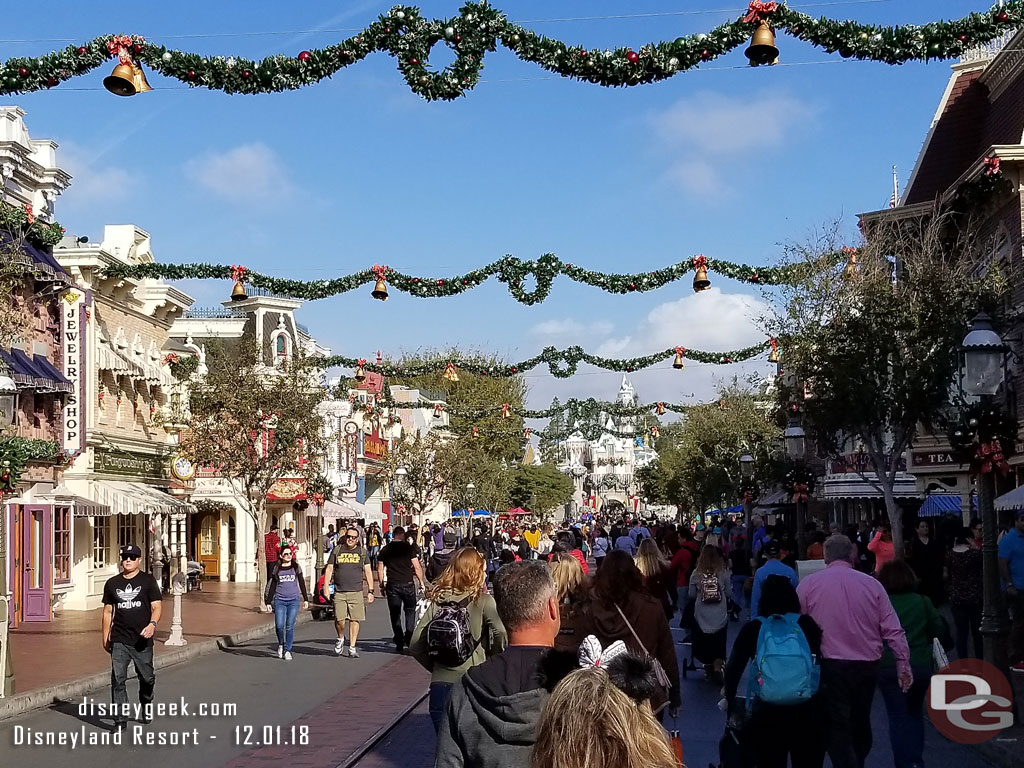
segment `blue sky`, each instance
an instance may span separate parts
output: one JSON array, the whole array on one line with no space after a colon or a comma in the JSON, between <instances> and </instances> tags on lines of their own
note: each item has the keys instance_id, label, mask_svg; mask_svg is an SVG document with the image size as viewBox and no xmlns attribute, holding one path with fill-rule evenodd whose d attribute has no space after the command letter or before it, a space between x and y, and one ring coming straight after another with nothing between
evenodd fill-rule
<instances>
[{"instance_id":1,"label":"blue sky","mask_svg":"<svg viewBox=\"0 0 1024 768\"><path fill-rule=\"evenodd\" d=\"M756 264L777 262L782 242L796 240L840 217L855 232L855 213L887 205L893 163L907 180L950 72L948 63L889 66L832 58L781 34L782 67L749 69L741 50L664 83L613 90L557 78L501 49L485 58L484 83L455 103L425 103L407 89L388 55L377 54L318 86L266 96L224 96L151 75L152 93L119 100L102 90L103 69L50 91L7 99L26 110L30 134L60 142L59 158L76 180L57 204L58 219L71 232L100 238L103 224L134 223L151 233L158 261L236 263L275 275L315 280L381 263L416 274L446 276L511 253L525 259L550 251L572 263L609 272L652 268L699 253ZM644 295L613 296L561 279L541 306L523 307L497 281L457 298L425 300L394 293L386 304L371 300L366 289L304 306L299 319L337 353L359 356L457 344L521 359L552 343L627 358L678 344L710 350L740 347L764 337L751 320L762 311L757 293L713 274L714 290L694 296L687 280ZM10 15L2 35L5 40L86 39L104 33L134 33L203 54L259 57L331 44L350 32L286 32L362 28L392 3L177 2L124 5L52 0L45 14ZM695 2L685 4L689 15L529 24L552 37L592 46L635 45L705 30L737 14L743 3ZM667 364L632 377L642 400L706 399L717 380L765 366L672 369ZM680 11L680 3L662 0L507 2L497 5L517 21ZM882 1L807 7L811 14L885 23L922 23L933 19L939 5L921 0ZM529 378L532 405L545 405L552 395L614 397L621 376L591 370L563 382L538 369ZM231 288L226 281L182 283L202 306L223 301ZM0 56L35 55L66 43L1 42ZM427 18L455 14L458 0L437 0L420 4ZM946 18L985 8L984 3L949 0L940 4ZM286 33L168 40L171 35L268 32ZM451 56L438 47L430 62L441 67Z\"/></svg>"}]
</instances>

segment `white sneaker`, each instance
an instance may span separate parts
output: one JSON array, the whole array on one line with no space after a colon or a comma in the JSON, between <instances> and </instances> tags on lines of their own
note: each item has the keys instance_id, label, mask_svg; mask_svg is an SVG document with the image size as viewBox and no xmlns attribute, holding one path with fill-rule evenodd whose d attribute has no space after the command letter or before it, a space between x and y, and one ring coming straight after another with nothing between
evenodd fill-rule
<instances>
[{"instance_id":1,"label":"white sneaker","mask_svg":"<svg viewBox=\"0 0 1024 768\"><path fill-rule=\"evenodd\" d=\"M291 652L284 652L284 659L290 662L293 658Z\"/></svg>"},{"instance_id":2,"label":"white sneaker","mask_svg":"<svg viewBox=\"0 0 1024 768\"><path fill-rule=\"evenodd\" d=\"M346 646L344 638L339 638L336 643L334 650L336 655L344 655L344 650Z\"/></svg>"},{"instance_id":3,"label":"white sneaker","mask_svg":"<svg viewBox=\"0 0 1024 768\"><path fill-rule=\"evenodd\" d=\"M348 656L352 658L358 658L359 656L358 652L355 646L350 646L348 650Z\"/></svg>"},{"instance_id":4,"label":"white sneaker","mask_svg":"<svg viewBox=\"0 0 1024 768\"><path fill-rule=\"evenodd\" d=\"M282 645L278 645L277 650L277 655L279 659L284 657L283 656L284 651Z\"/></svg>"}]
</instances>

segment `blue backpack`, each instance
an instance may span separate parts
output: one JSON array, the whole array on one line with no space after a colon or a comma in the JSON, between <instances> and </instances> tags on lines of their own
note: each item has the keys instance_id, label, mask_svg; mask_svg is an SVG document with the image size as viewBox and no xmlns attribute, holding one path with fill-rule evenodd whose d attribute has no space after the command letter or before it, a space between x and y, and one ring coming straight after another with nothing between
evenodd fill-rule
<instances>
[{"instance_id":1,"label":"blue backpack","mask_svg":"<svg viewBox=\"0 0 1024 768\"><path fill-rule=\"evenodd\" d=\"M799 613L788 613L766 617L757 617L761 624L753 666L750 675L748 703L756 699L775 705L794 705L808 701L818 690L820 679L820 668L810 649L806 636L798 624Z\"/></svg>"}]
</instances>

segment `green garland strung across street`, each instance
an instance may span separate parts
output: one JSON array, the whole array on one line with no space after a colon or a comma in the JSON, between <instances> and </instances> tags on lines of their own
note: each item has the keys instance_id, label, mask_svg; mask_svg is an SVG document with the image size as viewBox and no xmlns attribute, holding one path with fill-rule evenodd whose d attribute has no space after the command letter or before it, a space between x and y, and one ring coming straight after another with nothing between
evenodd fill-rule
<instances>
[{"instance_id":1,"label":"green garland strung across street","mask_svg":"<svg viewBox=\"0 0 1024 768\"><path fill-rule=\"evenodd\" d=\"M708 271L751 284L778 285L791 283L808 266L804 264L760 267L699 256L654 270L630 274L612 274L589 270L564 262L554 254L544 254L536 260L526 261L509 255L468 273L443 278L419 277L399 272L389 267L376 265L372 268L330 280L303 281L278 278L247 270L243 272L244 282L278 295L310 300L320 299L348 292L381 278L391 287L421 298L436 298L457 295L477 287L493 277L506 284L511 295L525 305L539 304L549 296L555 277L561 274L575 281L615 294L640 293L655 290L682 278L695 269L695 262L702 260ZM224 265L143 263L134 265L121 264L105 267L105 277L137 279L236 279L237 267ZM846 261L847 254L835 253L824 258ZM532 277L536 286L530 291L525 285Z\"/></svg>"},{"instance_id":2,"label":"green garland strung across street","mask_svg":"<svg viewBox=\"0 0 1024 768\"><path fill-rule=\"evenodd\" d=\"M551 374L557 378L568 378L576 373L579 363L583 362L610 371L631 372L649 368L666 359L673 359L674 368L679 357L706 364L728 364L749 360L769 350L772 342L766 342L745 348L724 352L711 352L691 349L680 346L649 355L627 359L606 358L587 353L581 347L573 346L562 350L546 346L540 354L517 363L497 365L482 370L472 363L456 358L447 361L439 360L417 365L402 366L388 362L376 363L344 356L333 356L317 360L318 366L323 369L342 367L380 373L387 377L413 377L445 370L445 375L456 374L460 369L494 377L510 377L546 363Z\"/></svg>"},{"instance_id":3,"label":"green garland strung across street","mask_svg":"<svg viewBox=\"0 0 1024 768\"><path fill-rule=\"evenodd\" d=\"M664 412L684 413L695 406L679 403L661 402L632 406L589 398L584 400L572 398L557 407L535 410L511 407L501 405L477 408L452 407L442 404L442 410L450 415L462 418L477 419L496 414L507 416L513 415L526 419L549 419L558 414L568 413L571 421L588 421L596 418L602 414L615 417L636 417L653 413L660 415ZM419 404L423 407L434 405L429 401L424 400Z\"/></svg>"},{"instance_id":4,"label":"green garland strung across street","mask_svg":"<svg viewBox=\"0 0 1024 768\"><path fill-rule=\"evenodd\" d=\"M818 19L773 2L752 2L744 16L701 33L633 48L591 49L543 36L509 21L505 14L484 2L465 3L457 16L443 20L426 20L415 6L395 6L361 32L334 45L300 52L295 56L271 56L258 61L238 56L207 56L171 49L137 36L106 35L38 57L13 57L0 64L0 94L14 94L47 89L108 63L112 56L144 64L157 72L191 86L238 94L257 94L286 91L317 83L375 52L387 52L396 59L399 71L412 91L428 100L453 100L471 90L479 82L485 55L501 44L519 58L562 76L609 87L631 86L664 80L724 55L747 42L761 21L830 53L891 64L951 58L1021 26L1024 0L1014 0L959 19L918 25L880 26L827 18ZM438 72L429 68L429 54L438 43L450 47L456 59Z\"/></svg>"}]
</instances>

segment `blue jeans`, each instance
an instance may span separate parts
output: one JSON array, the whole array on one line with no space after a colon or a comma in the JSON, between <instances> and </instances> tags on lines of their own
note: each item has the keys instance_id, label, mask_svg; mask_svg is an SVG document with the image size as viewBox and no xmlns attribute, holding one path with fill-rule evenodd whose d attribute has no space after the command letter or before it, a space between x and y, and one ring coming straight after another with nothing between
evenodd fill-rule
<instances>
[{"instance_id":1,"label":"blue jeans","mask_svg":"<svg viewBox=\"0 0 1024 768\"><path fill-rule=\"evenodd\" d=\"M369 546L367 549L368 558L369 558L372 571L375 573L377 568L378 558L380 550L380 546Z\"/></svg>"},{"instance_id":2,"label":"blue jeans","mask_svg":"<svg viewBox=\"0 0 1024 768\"><path fill-rule=\"evenodd\" d=\"M285 599L280 597L274 597L275 626L279 645L284 646L284 651L291 651L293 643L294 629L301 602L300 598Z\"/></svg>"},{"instance_id":3,"label":"blue jeans","mask_svg":"<svg viewBox=\"0 0 1024 768\"><path fill-rule=\"evenodd\" d=\"M748 576L736 575L731 576L733 596L733 600L741 614L744 607L747 607L744 586ZM750 614L754 614L753 608Z\"/></svg>"},{"instance_id":4,"label":"blue jeans","mask_svg":"<svg viewBox=\"0 0 1024 768\"><path fill-rule=\"evenodd\" d=\"M679 613L681 619L689 602L689 586L677 586L677 606Z\"/></svg>"},{"instance_id":5,"label":"blue jeans","mask_svg":"<svg viewBox=\"0 0 1024 768\"><path fill-rule=\"evenodd\" d=\"M429 687L429 713L435 729L435 733L439 733L447 705L453 685L452 683L438 682L432 682Z\"/></svg>"},{"instance_id":6,"label":"blue jeans","mask_svg":"<svg viewBox=\"0 0 1024 768\"><path fill-rule=\"evenodd\" d=\"M895 768L906 768L923 765L923 754L925 733L923 707L932 674L931 666L912 666L914 681L909 691L905 694L900 690L895 667L885 667L880 670L878 685L888 714L890 738Z\"/></svg>"},{"instance_id":7,"label":"blue jeans","mask_svg":"<svg viewBox=\"0 0 1024 768\"><path fill-rule=\"evenodd\" d=\"M139 680L139 698L142 706L153 702L155 679L155 673L153 663L153 646L151 642L144 650L137 650L134 646L116 642L112 644L111 657L112 670L111 675L112 699L114 704L122 707L128 703L126 685L129 663L133 663ZM114 718L115 722L126 721L126 717L119 711Z\"/></svg>"}]
</instances>

